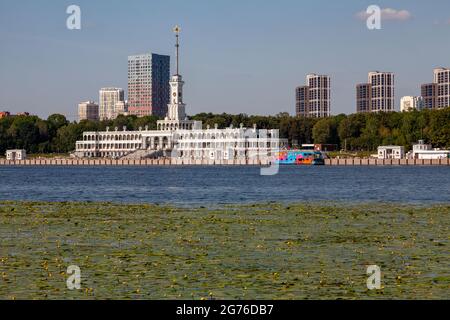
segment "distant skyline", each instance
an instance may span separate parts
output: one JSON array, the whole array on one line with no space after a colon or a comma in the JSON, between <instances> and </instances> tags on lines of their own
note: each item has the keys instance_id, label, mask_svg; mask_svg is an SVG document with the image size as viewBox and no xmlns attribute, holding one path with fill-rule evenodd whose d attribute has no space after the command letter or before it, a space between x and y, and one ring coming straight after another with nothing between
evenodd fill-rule
<instances>
[{"instance_id":1,"label":"distant skyline","mask_svg":"<svg viewBox=\"0 0 450 320\"><path fill-rule=\"evenodd\" d=\"M45 117L53 113L63 113L71 120L77 119L77 104L83 101L99 101L98 92L101 87L120 87L127 91L127 56L151 52L170 55L174 74L174 37L171 29L178 23L181 27L181 73L186 83L184 90L187 114L203 112L223 113L274 114L281 112L295 113L295 88L304 84L305 76L310 73L325 74L331 77L331 114L356 112L356 84L366 82L368 72L376 70L395 72L395 107L399 110L401 96L420 95L420 84L432 82L434 67L450 67L450 4L449 0L419 1L309 1L285 0L274 2L255 0L239 1L175 0L170 2L135 0L126 1L86 0L59 1L1 0L0 8L0 111L6 110L14 113L25 111ZM374 4L383 9L382 30L367 30L365 8ZM67 30L66 25L66 8L73 4L81 7L81 30Z\"/></svg>"}]
</instances>

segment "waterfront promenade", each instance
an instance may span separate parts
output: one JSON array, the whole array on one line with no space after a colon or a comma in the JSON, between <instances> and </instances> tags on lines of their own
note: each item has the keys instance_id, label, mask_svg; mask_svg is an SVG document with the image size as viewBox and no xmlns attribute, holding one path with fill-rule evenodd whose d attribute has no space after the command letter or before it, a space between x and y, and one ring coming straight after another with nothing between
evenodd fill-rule
<instances>
[{"instance_id":1,"label":"waterfront promenade","mask_svg":"<svg viewBox=\"0 0 450 320\"><path fill-rule=\"evenodd\" d=\"M159 159L77 159L53 159L50 158L46 159L38 159L16 160L14 161L10 160L0 159L0 166L154 166L187 165L253 165L257 166L264 165L269 165L268 161L254 159L246 160L205 160L183 159L157 158Z\"/></svg>"},{"instance_id":2,"label":"waterfront promenade","mask_svg":"<svg viewBox=\"0 0 450 320\"><path fill-rule=\"evenodd\" d=\"M347 159L326 159L325 162L326 165L339 166L359 166L363 165L376 166L400 166L398 165L407 166L450 166L450 158L442 159L379 159L357 158L349 158Z\"/></svg>"},{"instance_id":3,"label":"waterfront promenade","mask_svg":"<svg viewBox=\"0 0 450 320\"><path fill-rule=\"evenodd\" d=\"M245 165L258 166L270 164L267 160L250 159L244 160L203 160L181 159L160 158L160 159L67 159L55 159L50 158L46 159L8 160L4 159L0 159L0 166L152 166L205 165L233 165L240 166ZM325 165L332 166L450 166L450 159L383 159L375 159L350 158L346 159L325 159Z\"/></svg>"}]
</instances>

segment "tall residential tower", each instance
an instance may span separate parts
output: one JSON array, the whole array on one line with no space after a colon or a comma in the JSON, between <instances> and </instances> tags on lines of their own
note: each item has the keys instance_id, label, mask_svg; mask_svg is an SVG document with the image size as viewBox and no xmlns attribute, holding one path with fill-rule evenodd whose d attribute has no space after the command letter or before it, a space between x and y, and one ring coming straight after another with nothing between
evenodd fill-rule
<instances>
[{"instance_id":1,"label":"tall residential tower","mask_svg":"<svg viewBox=\"0 0 450 320\"><path fill-rule=\"evenodd\" d=\"M97 103L90 101L86 101L88 102L83 102L78 104L78 113L79 121L86 120L95 121L99 120L99 106Z\"/></svg>"},{"instance_id":2,"label":"tall residential tower","mask_svg":"<svg viewBox=\"0 0 450 320\"><path fill-rule=\"evenodd\" d=\"M438 109L448 107L450 107L450 69L446 68L435 68L434 71L434 79L433 83L425 84L421 85L421 92L423 99L424 108L433 109Z\"/></svg>"},{"instance_id":3,"label":"tall residential tower","mask_svg":"<svg viewBox=\"0 0 450 320\"><path fill-rule=\"evenodd\" d=\"M330 77L326 75L308 74L306 79L307 86L301 86L296 88L296 115L299 116L320 118L330 116L331 112L330 110L331 106L331 85Z\"/></svg>"},{"instance_id":4,"label":"tall residential tower","mask_svg":"<svg viewBox=\"0 0 450 320\"><path fill-rule=\"evenodd\" d=\"M117 115L116 110L116 104L120 101L124 101L124 90L120 88L114 88L110 87L108 88L101 88L99 92L99 116L100 120L108 120L115 119Z\"/></svg>"},{"instance_id":5,"label":"tall residential tower","mask_svg":"<svg viewBox=\"0 0 450 320\"><path fill-rule=\"evenodd\" d=\"M383 72L376 71L368 73L368 83L360 84L356 86L356 105L357 112L386 112L395 111L395 102L394 97L395 97L394 74L391 72Z\"/></svg>"},{"instance_id":6,"label":"tall residential tower","mask_svg":"<svg viewBox=\"0 0 450 320\"><path fill-rule=\"evenodd\" d=\"M401 98L400 103L400 111L402 112L406 112L414 110L422 110L423 108L423 98L420 96L405 96Z\"/></svg>"},{"instance_id":7,"label":"tall residential tower","mask_svg":"<svg viewBox=\"0 0 450 320\"><path fill-rule=\"evenodd\" d=\"M167 112L167 105L169 102L170 56L149 53L145 54L130 56L128 58L128 111L130 115L144 116L151 115L155 115L163 118Z\"/></svg>"}]
</instances>

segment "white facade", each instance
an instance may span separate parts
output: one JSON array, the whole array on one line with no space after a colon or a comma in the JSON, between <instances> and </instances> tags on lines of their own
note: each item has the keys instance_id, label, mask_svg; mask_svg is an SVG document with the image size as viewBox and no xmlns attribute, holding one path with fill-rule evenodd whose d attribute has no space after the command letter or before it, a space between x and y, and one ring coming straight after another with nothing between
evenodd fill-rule
<instances>
[{"instance_id":1,"label":"white facade","mask_svg":"<svg viewBox=\"0 0 450 320\"><path fill-rule=\"evenodd\" d=\"M121 132L116 127L114 131L107 130L100 132L84 132L82 141L76 141L76 150L74 155L78 157L98 157L115 158L132 157L135 155L140 158L164 155L163 152L171 150L173 145L172 132L168 131L148 130L148 128L142 129L135 131L127 131L125 126Z\"/></svg>"},{"instance_id":2,"label":"white facade","mask_svg":"<svg viewBox=\"0 0 450 320\"><path fill-rule=\"evenodd\" d=\"M236 128L230 127L225 129L209 128L205 130L201 129L183 130L177 130L175 134L175 139L176 143L172 152L172 157L194 159L220 160L249 159L268 159L275 156L275 154L281 148L278 130L265 130L253 128L251 129L242 127Z\"/></svg>"},{"instance_id":3,"label":"white facade","mask_svg":"<svg viewBox=\"0 0 450 320\"><path fill-rule=\"evenodd\" d=\"M86 120L96 121L99 120L99 107L97 103L89 101L85 102L83 102L78 105L78 113L79 121Z\"/></svg>"},{"instance_id":4,"label":"white facade","mask_svg":"<svg viewBox=\"0 0 450 320\"><path fill-rule=\"evenodd\" d=\"M436 85L436 108L444 108L450 106L450 68L435 68L434 71L434 82Z\"/></svg>"},{"instance_id":5,"label":"white facade","mask_svg":"<svg viewBox=\"0 0 450 320\"><path fill-rule=\"evenodd\" d=\"M435 68L434 71L434 78L433 83L429 83L421 85L421 94L424 100L424 107L428 109L438 109L445 108L450 106L450 68Z\"/></svg>"},{"instance_id":6,"label":"white facade","mask_svg":"<svg viewBox=\"0 0 450 320\"><path fill-rule=\"evenodd\" d=\"M26 150L20 149L16 149L14 150L7 150L6 153L6 159L9 160L25 160L26 158Z\"/></svg>"},{"instance_id":7,"label":"white facade","mask_svg":"<svg viewBox=\"0 0 450 320\"><path fill-rule=\"evenodd\" d=\"M368 82L370 85L370 102L371 112L386 112L395 111L395 88L394 84L395 78L393 72L384 72L374 71L368 73Z\"/></svg>"},{"instance_id":8,"label":"white facade","mask_svg":"<svg viewBox=\"0 0 450 320\"><path fill-rule=\"evenodd\" d=\"M405 156L404 147L402 146L381 146L379 147L378 148L378 159L403 159Z\"/></svg>"},{"instance_id":9,"label":"white facade","mask_svg":"<svg viewBox=\"0 0 450 320\"><path fill-rule=\"evenodd\" d=\"M183 101L183 91L184 81L183 81L179 71L179 35L180 29L177 25L174 29L176 36L176 73L171 78L169 82L170 88L170 97L167 114L164 120L157 121L157 129L164 131L181 129L182 130L193 129L196 122L187 119L186 112L186 105ZM201 122L195 126L196 129L201 129Z\"/></svg>"},{"instance_id":10,"label":"white facade","mask_svg":"<svg viewBox=\"0 0 450 320\"><path fill-rule=\"evenodd\" d=\"M164 157L217 160L246 159L267 159L273 156L282 147L278 134L278 130L249 129L242 126L238 128L215 129L201 129L201 122L196 121L192 129L160 130L148 130L147 128L136 131L119 130L99 132L83 132L83 140L76 142L76 151L74 155L78 157L98 157L132 159L137 158L151 158Z\"/></svg>"},{"instance_id":11,"label":"white facade","mask_svg":"<svg viewBox=\"0 0 450 320\"><path fill-rule=\"evenodd\" d=\"M425 144L424 140L419 140L417 144L413 144L413 152L425 151L432 150L432 145L430 144Z\"/></svg>"},{"instance_id":12,"label":"white facade","mask_svg":"<svg viewBox=\"0 0 450 320\"><path fill-rule=\"evenodd\" d=\"M418 110L422 110L423 108L423 98L420 96L405 96L401 98L400 105L400 111L402 112L406 112L411 111L415 109Z\"/></svg>"},{"instance_id":13,"label":"white facade","mask_svg":"<svg viewBox=\"0 0 450 320\"><path fill-rule=\"evenodd\" d=\"M450 158L450 150L444 150L435 149L431 150L426 150L418 151L414 153L414 158L417 159L443 159Z\"/></svg>"},{"instance_id":14,"label":"white facade","mask_svg":"<svg viewBox=\"0 0 450 320\"><path fill-rule=\"evenodd\" d=\"M278 130L258 130L255 125L252 129L244 128L242 124L239 128L229 128L223 129L213 128L202 129L202 122L188 120L185 113L185 104L183 100L183 89L184 81L179 73L178 56L178 36L179 30L177 26L175 30L177 40L176 45L177 57L176 74L172 76L170 83L170 101L167 114L164 120L157 121L157 130L140 129L136 131L127 131L125 127L120 132L117 127L113 132L108 130L101 132L84 132L82 141L76 141L76 150L73 155L77 157L103 157L129 159L137 159L163 157L169 157L177 159L193 159L221 160L244 159L262 159L270 161L275 155L280 147L280 142Z\"/></svg>"},{"instance_id":15,"label":"white facade","mask_svg":"<svg viewBox=\"0 0 450 320\"><path fill-rule=\"evenodd\" d=\"M128 115L128 102L126 101L120 101L116 102L114 110L114 118L117 118L117 116L122 115Z\"/></svg>"},{"instance_id":16,"label":"white facade","mask_svg":"<svg viewBox=\"0 0 450 320\"><path fill-rule=\"evenodd\" d=\"M433 149L431 144L425 144L423 140L419 140L419 142L418 143L413 145L413 150L409 153L411 158L416 159L441 159L450 158L450 150L447 150Z\"/></svg>"},{"instance_id":17,"label":"white facade","mask_svg":"<svg viewBox=\"0 0 450 320\"><path fill-rule=\"evenodd\" d=\"M117 103L124 100L124 93L123 89L119 88L102 88L99 92L99 116L100 120L108 120L115 119L117 113L115 109Z\"/></svg>"},{"instance_id":18,"label":"white facade","mask_svg":"<svg viewBox=\"0 0 450 320\"><path fill-rule=\"evenodd\" d=\"M308 74L306 77L306 86L296 87L296 112L297 116L310 117L314 117L319 118L331 116L331 80L330 76L313 74Z\"/></svg>"},{"instance_id":19,"label":"white facade","mask_svg":"<svg viewBox=\"0 0 450 320\"><path fill-rule=\"evenodd\" d=\"M172 76L170 83L170 95L171 99L168 105L168 112L164 120L157 121L157 129L164 131L182 129L180 130L193 129L194 127L195 121L188 120L185 111L186 104L183 101L183 88L184 82L181 75L175 74L177 75ZM201 123L199 123L196 128L201 130Z\"/></svg>"}]
</instances>

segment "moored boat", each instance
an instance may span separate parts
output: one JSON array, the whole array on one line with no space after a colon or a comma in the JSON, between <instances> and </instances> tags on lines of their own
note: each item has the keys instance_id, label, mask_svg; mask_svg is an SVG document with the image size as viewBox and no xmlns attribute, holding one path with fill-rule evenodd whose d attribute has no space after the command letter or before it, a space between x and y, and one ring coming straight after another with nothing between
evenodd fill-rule
<instances>
[{"instance_id":1,"label":"moored boat","mask_svg":"<svg viewBox=\"0 0 450 320\"><path fill-rule=\"evenodd\" d=\"M325 163L323 153L319 151L309 150L287 150L278 152L276 158L277 164L294 165L324 165Z\"/></svg>"}]
</instances>

